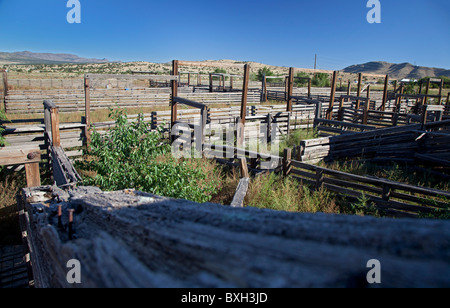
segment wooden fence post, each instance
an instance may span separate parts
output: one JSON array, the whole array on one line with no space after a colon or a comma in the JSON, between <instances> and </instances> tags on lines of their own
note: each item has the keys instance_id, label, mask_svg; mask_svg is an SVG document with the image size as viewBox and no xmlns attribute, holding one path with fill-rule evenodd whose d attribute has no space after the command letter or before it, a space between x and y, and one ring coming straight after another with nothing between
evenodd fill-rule
<instances>
[{"instance_id":1,"label":"wooden fence post","mask_svg":"<svg viewBox=\"0 0 450 308\"><path fill-rule=\"evenodd\" d=\"M358 79L357 96L359 97L361 96L362 80L362 73L360 73L359 72ZM360 100L357 100L356 103L356 109L359 109L360 107Z\"/></svg>"},{"instance_id":2,"label":"wooden fence post","mask_svg":"<svg viewBox=\"0 0 450 308\"><path fill-rule=\"evenodd\" d=\"M239 116L235 118L235 131L236 147L239 147L243 145L244 141L244 126L240 117Z\"/></svg>"},{"instance_id":3,"label":"wooden fence post","mask_svg":"<svg viewBox=\"0 0 450 308\"><path fill-rule=\"evenodd\" d=\"M262 103L267 101L267 79L265 74L263 74L262 83L261 100Z\"/></svg>"},{"instance_id":4,"label":"wooden fence post","mask_svg":"<svg viewBox=\"0 0 450 308\"><path fill-rule=\"evenodd\" d=\"M57 107L54 107L50 109L51 122L52 142L52 146L56 147L60 147L61 145L60 138L60 134L59 123L60 125L59 116L59 111Z\"/></svg>"},{"instance_id":5,"label":"wooden fence post","mask_svg":"<svg viewBox=\"0 0 450 308\"><path fill-rule=\"evenodd\" d=\"M347 96L350 96L351 92L351 80L348 81ZM348 103L349 99L349 98L347 98L346 100Z\"/></svg>"},{"instance_id":6,"label":"wooden fence post","mask_svg":"<svg viewBox=\"0 0 450 308\"><path fill-rule=\"evenodd\" d=\"M442 93L444 85L444 81L442 78L439 86L439 93L438 104L436 105L441 105L442 99Z\"/></svg>"},{"instance_id":7,"label":"wooden fence post","mask_svg":"<svg viewBox=\"0 0 450 308\"><path fill-rule=\"evenodd\" d=\"M422 107L421 124L421 130L424 130L425 128L425 126L427 122L428 105L423 105Z\"/></svg>"},{"instance_id":8,"label":"wooden fence post","mask_svg":"<svg viewBox=\"0 0 450 308\"><path fill-rule=\"evenodd\" d=\"M308 80L308 98L311 98L312 92L311 93L312 87L312 80L310 77Z\"/></svg>"},{"instance_id":9,"label":"wooden fence post","mask_svg":"<svg viewBox=\"0 0 450 308\"><path fill-rule=\"evenodd\" d=\"M427 95L429 95L429 92L431 80L429 77L427 83L425 93L426 96L425 96L423 100L422 105L427 105L428 101L428 97Z\"/></svg>"},{"instance_id":10,"label":"wooden fence post","mask_svg":"<svg viewBox=\"0 0 450 308\"><path fill-rule=\"evenodd\" d=\"M324 171L321 169L316 169L316 181L315 186L316 190L318 190L322 187L324 179Z\"/></svg>"},{"instance_id":11,"label":"wooden fence post","mask_svg":"<svg viewBox=\"0 0 450 308\"><path fill-rule=\"evenodd\" d=\"M245 64L244 69L244 76L242 93L241 106L240 116L241 118L241 122L245 127L246 119L246 111L248 95L249 76L250 74L250 66L249 64Z\"/></svg>"},{"instance_id":12,"label":"wooden fence post","mask_svg":"<svg viewBox=\"0 0 450 308\"><path fill-rule=\"evenodd\" d=\"M332 120L333 110L335 97L336 91L337 75L337 71L334 71L333 74L331 87L331 91L330 98L329 107L327 111L327 116L325 117L329 120Z\"/></svg>"},{"instance_id":13,"label":"wooden fence post","mask_svg":"<svg viewBox=\"0 0 450 308\"><path fill-rule=\"evenodd\" d=\"M266 119L267 125L267 140L266 138L267 143L270 143L272 140L272 123L273 119L271 114L269 112L267 115L267 121Z\"/></svg>"},{"instance_id":14,"label":"wooden fence post","mask_svg":"<svg viewBox=\"0 0 450 308\"><path fill-rule=\"evenodd\" d=\"M367 125L368 121L368 115L370 104L370 99L368 99L365 104L364 107L363 119L362 124Z\"/></svg>"},{"instance_id":15,"label":"wooden fence post","mask_svg":"<svg viewBox=\"0 0 450 308\"><path fill-rule=\"evenodd\" d=\"M384 112L386 107L388 95L389 76L390 75L386 75L385 80L384 89L383 93L382 104L381 111L383 111Z\"/></svg>"},{"instance_id":16,"label":"wooden fence post","mask_svg":"<svg viewBox=\"0 0 450 308\"><path fill-rule=\"evenodd\" d=\"M239 161L240 170L240 174L241 178L249 178L249 173L248 169L247 162L246 158L240 158Z\"/></svg>"},{"instance_id":17,"label":"wooden fence post","mask_svg":"<svg viewBox=\"0 0 450 308\"><path fill-rule=\"evenodd\" d=\"M213 80L211 72L209 75L209 92L212 93L213 91Z\"/></svg>"},{"instance_id":18,"label":"wooden fence post","mask_svg":"<svg viewBox=\"0 0 450 308\"><path fill-rule=\"evenodd\" d=\"M85 116L84 118L85 130L84 132L86 140L85 141L86 146L88 147L90 143L90 132L91 118L90 89L90 80L88 75L85 75L84 81L85 101Z\"/></svg>"},{"instance_id":19,"label":"wooden fence post","mask_svg":"<svg viewBox=\"0 0 450 308\"><path fill-rule=\"evenodd\" d=\"M175 80L171 80L171 130L175 124L177 120L177 104L174 99L174 98L178 96L178 82L175 78ZM177 76L178 74L178 60L173 60L172 65L172 76Z\"/></svg>"},{"instance_id":20,"label":"wooden fence post","mask_svg":"<svg viewBox=\"0 0 450 308\"><path fill-rule=\"evenodd\" d=\"M338 116L338 121L343 121L344 113L344 100L346 100L342 97L341 96L340 100Z\"/></svg>"},{"instance_id":21,"label":"wooden fence post","mask_svg":"<svg viewBox=\"0 0 450 308\"><path fill-rule=\"evenodd\" d=\"M200 121L201 121L200 125L201 129L201 146L200 144L199 149L201 152L203 158L204 156L204 150L205 138L205 134L208 116L208 110L206 106L202 109L201 110Z\"/></svg>"},{"instance_id":22,"label":"wooden fence post","mask_svg":"<svg viewBox=\"0 0 450 308\"><path fill-rule=\"evenodd\" d=\"M4 70L2 71L3 85L4 89L3 94L3 99L4 109L6 113L7 111L7 104L8 86L9 88L7 72L8 71Z\"/></svg>"},{"instance_id":23,"label":"wooden fence post","mask_svg":"<svg viewBox=\"0 0 450 308\"><path fill-rule=\"evenodd\" d=\"M294 69L292 66L289 70L288 85L287 94L286 92L287 108L287 112L291 112L292 110L292 97L293 93L294 75Z\"/></svg>"},{"instance_id":24,"label":"wooden fence post","mask_svg":"<svg viewBox=\"0 0 450 308\"><path fill-rule=\"evenodd\" d=\"M27 187L37 187L41 186L41 180L40 176L39 161L35 163L25 164Z\"/></svg>"},{"instance_id":25,"label":"wooden fence post","mask_svg":"<svg viewBox=\"0 0 450 308\"><path fill-rule=\"evenodd\" d=\"M283 161L283 176L286 177L290 174L291 168L292 150L293 149L287 148L285 150L284 148Z\"/></svg>"},{"instance_id":26,"label":"wooden fence post","mask_svg":"<svg viewBox=\"0 0 450 308\"><path fill-rule=\"evenodd\" d=\"M385 184L383 184L382 200L383 199L385 201L389 201L391 193L391 187L389 185Z\"/></svg>"},{"instance_id":27,"label":"wooden fence post","mask_svg":"<svg viewBox=\"0 0 450 308\"><path fill-rule=\"evenodd\" d=\"M317 125L317 120L321 118L322 108L322 102L318 101L316 104L315 116L314 121L314 129L316 129Z\"/></svg>"},{"instance_id":28,"label":"wooden fence post","mask_svg":"<svg viewBox=\"0 0 450 308\"><path fill-rule=\"evenodd\" d=\"M158 125L157 124L157 112L155 111L154 110L151 114L151 129L153 130L157 129Z\"/></svg>"}]
</instances>

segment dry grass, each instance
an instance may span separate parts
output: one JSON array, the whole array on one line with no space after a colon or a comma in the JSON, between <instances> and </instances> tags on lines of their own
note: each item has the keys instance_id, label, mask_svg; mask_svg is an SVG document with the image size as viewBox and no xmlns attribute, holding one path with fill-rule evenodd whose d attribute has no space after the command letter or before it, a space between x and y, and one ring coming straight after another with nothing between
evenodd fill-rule
<instances>
[{"instance_id":1,"label":"dry grass","mask_svg":"<svg viewBox=\"0 0 450 308\"><path fill-rule=\"evenodd\" d=\"M16 197L22 187L26 187L24 173L20 172L12 175L6 175L2 174L0 184L0 245L12 245L21 243L20 228L18 218Z\"/></svg>"},{"instance_id":2,"label":"dry grass","mask_svg":"<svg viewBox=\"0 0 450 308\"><path fill-rule=\"evenodd\" d=\"M336 204L334 196L330 193L323 189L317 191L313 191L290 178L285 178L272 174L257 177L251 179L248 191L244 201L244 206L270 209L280 211L310 213L324 212L325 213L340 213L340 207ZM212 202L227 205L231 204L240 178L238 169L232 169L231 171L225 172L220 185L220 191L213 197Z\"/></svg>"},{"instance_id":3,"label":"dry grass","mask_svg":"<svg viewBox=\"0 0 450 308\"><path fill-rule=\"evenodd\" d=\"M272 174L267 176L261 176L251 181L247 195L244 203L249 206L291 212L314 213L320 212L329 213L339 213L339 209L332 195L328 192L322 189L315 191L310 190L307 186L300 185L298 182L288 177L284 178Z\"/></svg>"}]
</instances>

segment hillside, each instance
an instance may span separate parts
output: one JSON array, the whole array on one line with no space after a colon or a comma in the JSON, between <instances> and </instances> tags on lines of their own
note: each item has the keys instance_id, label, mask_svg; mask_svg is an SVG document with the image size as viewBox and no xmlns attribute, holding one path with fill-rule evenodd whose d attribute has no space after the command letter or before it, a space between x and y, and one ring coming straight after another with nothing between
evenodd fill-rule
<instances>
[{"instance_id":1,"label":"hillside","mask_svg":"<svg viewBox=\"0 0 450 308\"><path fill-rule=\"evenodd\" d=\"M384 75L389 74L391 78L400 79L406 78L411 79L420 79L426 77L434 77L445 76L450 77L450 70L435 68L416 66L409 63L394 64L380 61L381 62L368 62L368 63L350 66L341 71L348 73L354 73L373 74Z\"/></svg>"},{"instance_id":2,"label":"hillside","mask_svg":"<svg viewBox=\"0 0 450 308\"><path fill-rule=\"evenodd\" d=\"M26 64L30 65L37 64L52 64L75 63L105 63L110 62L106 59L92 59L84 58L71 54L65 54L43 53L37 53L26 51L21 52L0 52L0 64Z\"/></svg>"}]
</instances>

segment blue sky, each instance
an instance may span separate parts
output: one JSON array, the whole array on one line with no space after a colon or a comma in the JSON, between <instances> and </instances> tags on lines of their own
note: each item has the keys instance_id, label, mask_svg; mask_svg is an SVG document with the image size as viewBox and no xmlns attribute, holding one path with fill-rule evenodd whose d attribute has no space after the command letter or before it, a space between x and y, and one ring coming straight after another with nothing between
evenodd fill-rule
<instances>
[{"instance_id":1,"label":"blue sky","mask_svg":"<svg viewBox=\"0 0 450 308\"><path fill-rule=\"evenodd\" d=\"M21 51L73 53L83 57L102 58L118 61L138 61L167 62L173 59L185 60L232 59L243 61L255 61L273 65L313 68L314 55L318 53L318 69L341 69L349 65L375 61L384 61L396 63L409 62L416 65L438 67L450 69L450 0L380 0L382 24L369 24L365 18L370 9L366 7L367 0L316 0L312 1L292 0L260 0L196 1L88 0L81 0L81 24L69 24L65 18L69 10L66 6L67 0L0 0L0 51Z\"/></svg>"}]
</instances>

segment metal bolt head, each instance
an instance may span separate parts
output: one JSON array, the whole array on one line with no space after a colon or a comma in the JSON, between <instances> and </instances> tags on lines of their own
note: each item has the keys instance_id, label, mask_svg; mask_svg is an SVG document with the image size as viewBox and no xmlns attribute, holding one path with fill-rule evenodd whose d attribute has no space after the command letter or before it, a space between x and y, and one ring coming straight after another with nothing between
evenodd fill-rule
<instances>
[{"instance_id":1,"label":"metal bolt head","mask_svg":"<svg viewBox=\"0 0 450 308\"><path fill-rule=\"evenodd\" d=\"M38 158L39 153L35 152L31 152L33 153L29 153L27 156L27 158L31 160L36 158L37 156Z\"/></svg>"}]
</instances>

